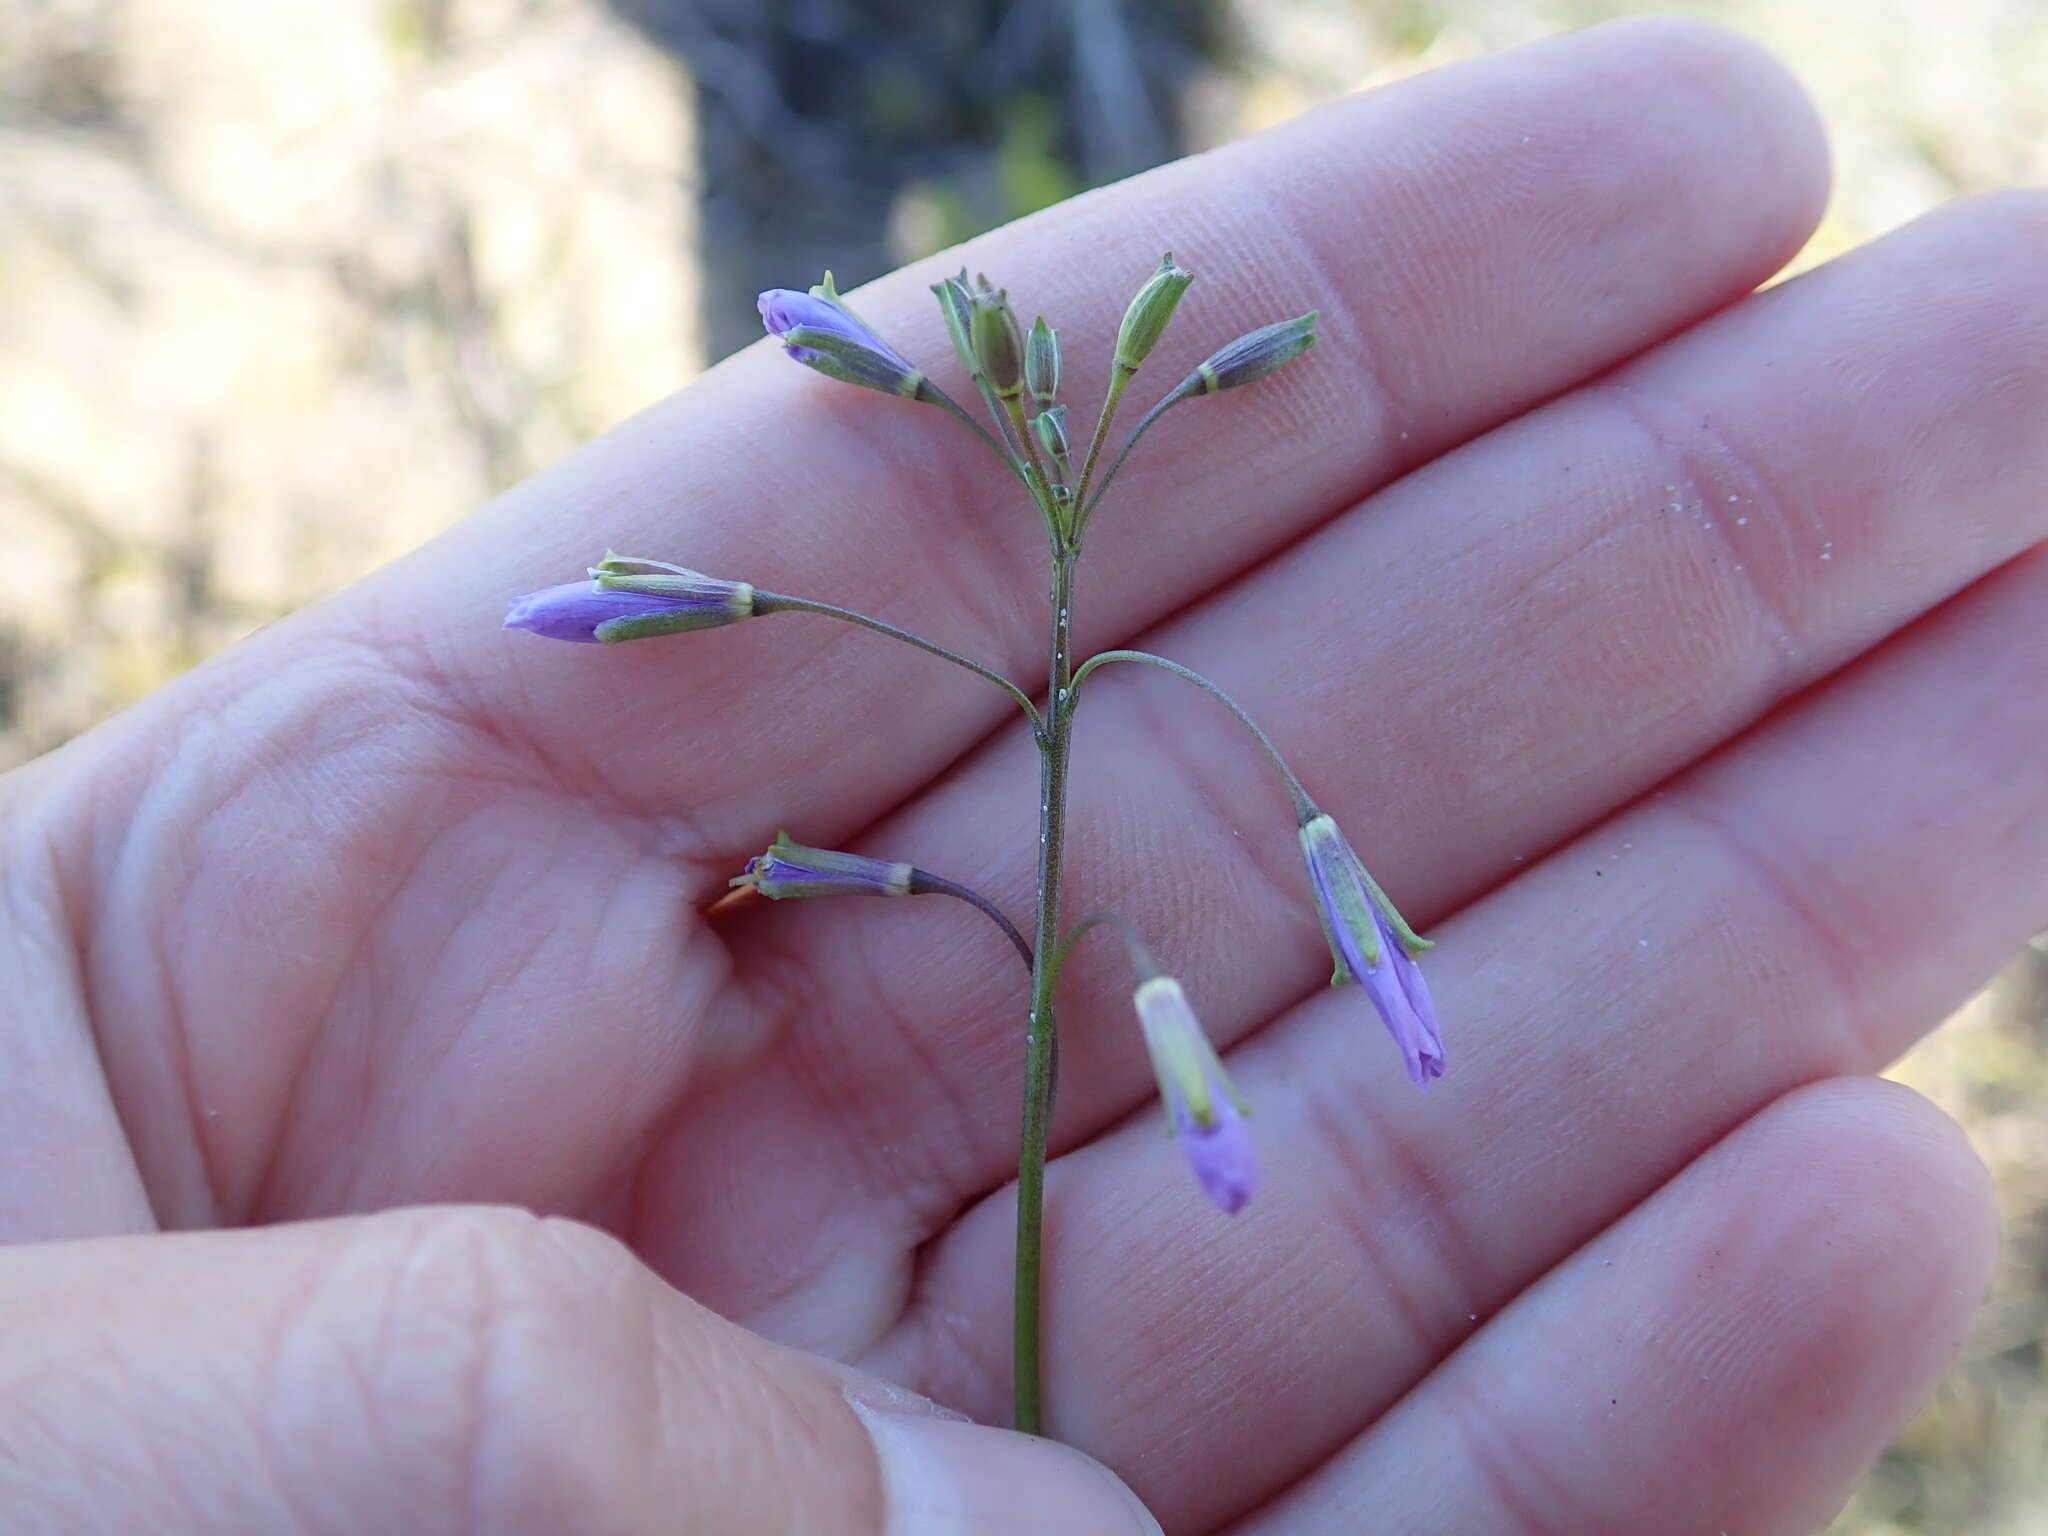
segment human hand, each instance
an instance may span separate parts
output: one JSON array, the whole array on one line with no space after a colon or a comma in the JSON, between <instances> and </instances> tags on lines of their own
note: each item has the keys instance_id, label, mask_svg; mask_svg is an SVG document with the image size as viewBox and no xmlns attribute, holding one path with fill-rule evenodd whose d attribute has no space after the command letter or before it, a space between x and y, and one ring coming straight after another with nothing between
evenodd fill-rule
<instances>
[{"instance_id":1,"label":"human hand","mask_svg":"<svg viewBox=\"0 0 2048 1536\"><path fill-rule=\"evenodd\" d=\"M1163 1135L1119 969L1084 953L1070 970L1047 1227L1048 1426L1125 1476L1170 1532L1812 1531L1939 1373L1984 1287L1993 1239L1982 1174L1952 1126L1875 1071L2048 917L2048 608L2046 204L2020 195L1966 204L1755 299L1816 218L1825 172L1809 110L1749 47L1686 24L1610 26L1400 85L990 235L965 256L1063 324L1071 378L1104 355L1129 285L1168 244L1199 273L1157 374L1272 313L1321 307L1325 345L1259 390L1163 421L1089 540L1076 613L1086 646L1137 641L1217 677L1265 724L1424 930L1452 1071L1417 1096L1355 992L1332 992L1283 801L1213 705L1156 677L1103 675L1080 718L1069 910L1123 907L1186 983L1253 1105L1265 1190L1233 1221L1206 1209ZM912 1530L909 1482L978 1463L1017 1530L1139 1529L1094 1469L1058 1450L939 1421L924 1470L879 1471L864 1428L894 1381L988 1421L1004 1414L1020 974L992 930L948 904L795 904L709 928L696 912L773 832L912 859L1023 906L1035 761L1000 693L858 632L797 617L600 654L499 633L503 597L577 569L607 543L874 611L1020 672L1040 646L1039 533L1012 486L938 415L833 387L760 347L568 459L411 558L245 644L7 783L0 1250L0 1504L17 1530ZM947 349L923 286L958 256L881 282L855 300L899 348L937 371ZM618 1233L470 1209L296 1222L430 1202L518 1204Z\"/></svg>"}]
</instances>

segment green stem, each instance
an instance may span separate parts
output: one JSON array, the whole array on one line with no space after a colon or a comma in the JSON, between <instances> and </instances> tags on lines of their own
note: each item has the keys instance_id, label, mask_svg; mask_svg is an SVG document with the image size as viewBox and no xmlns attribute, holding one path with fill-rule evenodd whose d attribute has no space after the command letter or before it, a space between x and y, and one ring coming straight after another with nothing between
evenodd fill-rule
<instances>
[{"instance_id":1,"label":"green stem","mask_svg":"<svg viewBox=\"0 0 2048 1536\"><path fill-rule=\"evenodd\" d=\"M1016 435L1028 452L1027 484L1046 524L1047 531L1057 548L1066 537L1059 505L1052 494L1052 481L1040 452L1035 433L1029 428L1020 398L1008 397L1003 403Z\"/></svg>"},{"instance_id":2,"label":"green stem","mask_svg":"<svg viewBox=\"0 0 2048 1536\"><path fill-rule=\"evenodd\" d=\"M1252 736L1283 778L1299 823L1304 823L1317 814L1317 807L1268 735L1230 695L1210 680L1184 665L1152 653L1134 650L1114 650L1099 653L1087 660L1074 675L1069 686L1069 708L1087 676L1100 665L1116 662L1130 662L1146 664L1168 672L1202 689L1224 706Z\"/></svg>"},{"instance_id":3,"label":"green stem","mask_svg":"<svg viewBox=\"0 0 2048 1536\"><path fill-rule=\"evenodd\" d=\"M1015 1268L1013 1405L1015 1428L1028 1433L1041 1433L1040 1332L1041 1249L1044 1173L1057 1071L1057 1039L1054 1007L1067 775L1073 707L1070 624L1074 555L1063 549L1053 560L1051 591L1052 616L1045 725L1041 735L1040 849L1037 884L1037 916L1019 1162Z\"/></svg>"},{"instance_id":4,"label":"green stem","mask_svg":"<svg viewBox=\"0 0 2048 1536\"><path fill-rule=\"evenodd\" d=\"M1035 494L1030 481L1015 455L993 437L973 416L942 390L926 379L922 387L930 392L928 397L931 402L941 406L969 427L1012 473L1028 492ZM993 393L985 388L982 392L994 411Z\"/></svg>"},{"instance_id":5,"label":"green stem","mask_svg":"<svg viewBox=\"0 0 2048 1536\"><path fill-rule=\"evenodd\" d=\"M1136 370L1119 363L1113 363L1111 381L1091 439L1090 445L1074 490L1074 504L1077 508L1086 504L1088 488L1097 462L1122 397Z\"/></svg>"},{"instance_id":6,"label":"green stem","mask_svg":"<svg viewBox=\"0 0 2048 1536\"><path fill-rule=\"evenodd\" d=\"M945 894L965 902L978 910L995 924L1018 952L1026 968L1035 975L1035 968L1030 944L1001 910L979 892L922 869L913 867L910 878L909 895Z\"/></svg>"},{"instance_id":7,"label":"green stem","mask_svg":"<svg viewBox=\"0 0 2048 1536\"><path fill-rule=\"evenodd\" d=\"M1133 970L1141 983L1160 974L1159 968L1139 930L1121 912L1106 910L1085 916L1074 924L1061 940L1052 963L1054 987L1078 941L1097 928L1106 927L1117 933L1123 942Z\"/></svg>"},{"instance_id":8,"label":"green stem","mask_svg":"<svg viewBox=\"0 0 2048 1536\"><path fill-rule=\"evenodd\" d=\"M1039 712L1029 697L1016 685L996 671L925 638L864 614L828 603L765 591L757 588L754 593L753 610L757 617L779 612L803 612L835 618L882 634L952 663L999 686L1021 707L1031 722L1034 734L1043 736L1044 728Z\"/></svg>"}]
</instances>

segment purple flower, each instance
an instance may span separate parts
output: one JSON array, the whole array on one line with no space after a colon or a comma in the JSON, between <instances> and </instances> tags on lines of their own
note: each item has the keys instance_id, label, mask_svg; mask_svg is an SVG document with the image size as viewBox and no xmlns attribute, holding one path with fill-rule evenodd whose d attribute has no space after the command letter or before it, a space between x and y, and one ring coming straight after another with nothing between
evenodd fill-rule
<instances>
[{"instance_id":1,"label":"purple flower","mask_svg":"<svg viewBox=\"0 0 2048 1536\"><path fill-rule=\"evenodd\" d=\"M720 626L754 616L752 586L723 580L663 562L607 555L586 581L566 583L516 597L509 603L504 628L525 629L555 640L609 643Z\"/></svg>"},{"instance_id":2,"label":"purple flower","mask_svg":"<svg viewBox=\"0 0 2048 1536\"><path fill-rule=\"evenodd\" d=\"M1215 1099L1213 1123L1205 1128L1184 1114L1177 1128L1177 1137L1185 1158L1210 1202L1227 1216L1237 1214L1250 1200L1258 1186L1258 1174L1243 1117L1226 1095Z\"/></svg>"},{"instance_id":3,"label":"purple flower","mask_svg":"<svg viewBox=\"0 0 2048 1536\"><path fill-rule=\"evenodd\" d=\"M780 289L761 292L756 304L766 331L782 340L788 356L832 378L908 398L917 398L924 383L920 372L851 313L839 300L828 272L825 283L807 293Z\"/></svg>"},{"instance_id":4,"label":"purple flower","mask_svg":"<svg viewBox=\"0 0 2048 1536\"><path fill-rule=\"evenodd\" d=\"M827 299L794 290L775 289L764 291L758 296L757 307L766 331L779 337L798 327L830 332L865 344L878 350L888 350L884 343L848 312ZM802 361L804 348L786 342L786 349Z\"/></svg>"},{"instance_id":5,"label":"purple flower","mask_svg":"<svg viewBox=\"0 0 2048 1536\"><path fill-rule=\"evenodd\" d=\"M1235 1214L1247 1204L1257 1188L1258 1174L1244 1120L1246 1109L1194 1015L1177 980L1156 974L1139 985L1133 998L1167 1114L1184 1156L1210 1202L1226 1214Z\"/></svg>"},{"instance_id":6,"label":"purple flower","mask_svg":"<svg viewBox=\"0 0 2048 1536\"><path fill-rule=\"evenodd\" d=\"M782 831L768 850L750 862L745 872L728 883L733 887L752 886L771 899L860 894L895 896L909 894L914 871L912 865L796 844Z\"/></svg>"},{"instance_id":7,"label":"purple flower","mask_svg":"<svg viewBox=\"0 0 2048 1536\"><path fill-rule=\"evenodd\" d=\"M1410 1077L1420 1089L1445 1073L1446 1059L1433 1003L1414 956L1432 946L1415 934L1376 885L1328 814L1318 813L1301 827L1300 833L1323 929L1336 961L1333 985L1353 976L1362 984L1403 1055Z\"/></svg>"}]
</instances>

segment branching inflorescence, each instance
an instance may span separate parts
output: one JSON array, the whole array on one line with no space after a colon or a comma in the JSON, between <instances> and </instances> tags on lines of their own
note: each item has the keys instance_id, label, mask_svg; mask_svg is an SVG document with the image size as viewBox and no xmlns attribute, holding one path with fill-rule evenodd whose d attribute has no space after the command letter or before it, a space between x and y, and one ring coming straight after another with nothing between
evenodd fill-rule
<instances>
[{"instance_id":1,"label":"branching inflorescence","mask_svg":"<svg viewBox=\"0 0 2048 1536\"><path fill-rule=\"evenodd\" d=\"M555 639L610 643L716 627L779 612L806 612L860 625L958 665L1000 688L1022 709L1041 757L1036 921L1028 939L985 896L907 863L802 846L783 833L731 883L773 900L841 895L948 895L971 903L998 925L1030 970L1017 1214L1014 1403L1017 1428L1040 1430L1039 1287L1043 1179L1057 1062L1054 996L1061 967L1082 935L1102 926L1122 937L1137 979L1133 1000L1173 1133L1208 1200L1228 1215L1243 1209L1258 1185L1243 1101L1197 1021L1179 981L1160 972L1136 927L1114 911L1088 915L1062 931L1060 903L1072 723L1087 676L1110 662L1143 662L1203 688L1243 724L1280 773L1296 814L1313 900L1336 963L1333 984L1356 978L1384 1020L1418 1088L1444 1073L1445 1053L1416 956L1431 946L1408 926L1260 727L1217 685L1177 662L1139 650L1107 650L1074 666L1070 644L1074 571L1090 521L1132 449L1163 413L1182 402L1262 380L1315 345L1315 312L1255 329L1212 354L1149 410L1103 470L1102 454L1125 391L1167 328L1192 275L1167 254L1130 302L1118 332L1106 396L1077 466L1064 403L1059 335L1040 317L1024 332L1003 292L962 272L933 286L952 342L989 419L980 421L855 315L827 277L807 292L773 290L760 295L761 319L791 357L828 377L947 410L987 445L1038 509L1050 546L1048 673L1041 702L1003 674L922 637L849 609L704 575L682 566L608 552L584 579L516 597L504 623Z\"/></svg>"}]
</instances>

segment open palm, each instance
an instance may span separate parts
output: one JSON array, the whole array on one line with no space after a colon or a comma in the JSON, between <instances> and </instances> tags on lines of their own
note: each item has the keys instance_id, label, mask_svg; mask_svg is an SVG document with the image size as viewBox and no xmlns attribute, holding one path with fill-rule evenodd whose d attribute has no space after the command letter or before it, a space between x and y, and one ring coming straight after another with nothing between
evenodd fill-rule
<instances>
[{"instance_id":1,"label":"open palm","mask_svg":"<svg viewBox=\"0 0 2048 1536\"><path fill-rule=\"evenodd\" d=\"M1332 990L1283 795L1225 715L1170 678L1101 673L1079 717L1068 911L1123 908L1185 984L1254 1108L1264 1190L1235 1220L1206 1208L1166 1137L1112 946L1069 967L1047 1216L1047 1427L1118 1470L1172 1532L1811 1531L1942 1369L1986 1280L1990 1207L1969 1149L1924 1102L1869 1078L2048 917L2048 552L2048 299L2039 279L2048 203L2019 195L1962 206L1756 297L1818 216L1824 159L1807 107L1748 47L1690 26L1631 23L1415 80L1058 208L859 294L863 316L944 379L930 280L964 260L1061 325L1078 386L1161 248L1199 275L1135 399L1248 325L1318 306L1325 345L1269 383L1169 415L1105 506L1078 577L1080 645L1141 644L1209 672L1261 720L1424 932L1451 1072L1418 1095L1356 989ZM1042 536L1015 486L941 413L830 385L761 345L593 444L397 566L245 644L8 783L12 968L0 1233L14 1242L268 1223L426 1202L510 1202L610 1229L674 1286L770 1339L865 1368L985 1420L1004 1418L1023 968L985 921L950 902L786 904L707 926L697 912L775 832L909 860L1028 908L1037 755L999 691L863 632L800 615L615 649L552 646L496 628L506 595L573 576L606 545L881 614L1030 681L1043 644Z\"/></svg>"}]
</instances>

